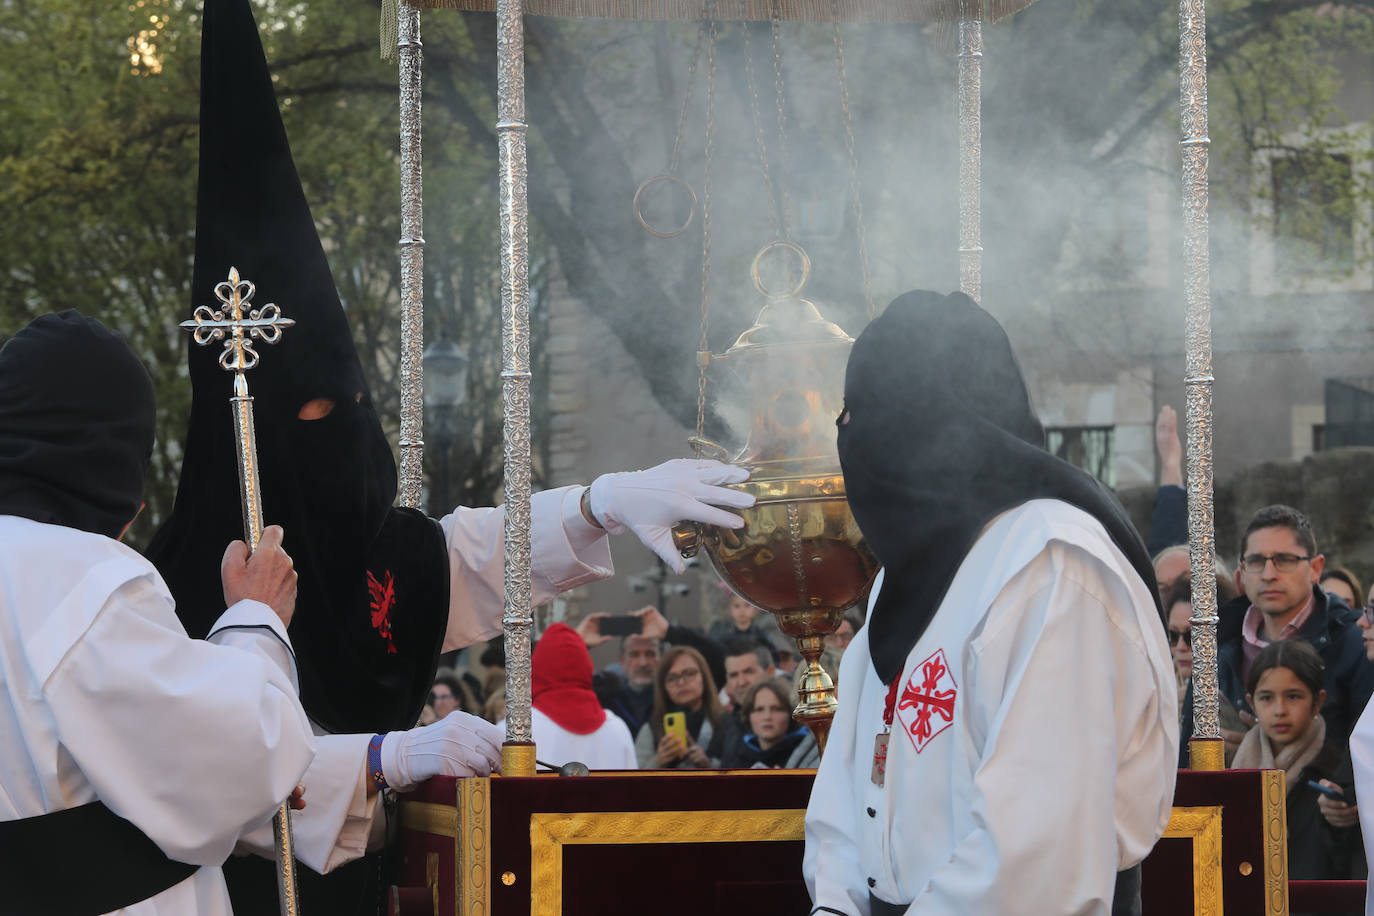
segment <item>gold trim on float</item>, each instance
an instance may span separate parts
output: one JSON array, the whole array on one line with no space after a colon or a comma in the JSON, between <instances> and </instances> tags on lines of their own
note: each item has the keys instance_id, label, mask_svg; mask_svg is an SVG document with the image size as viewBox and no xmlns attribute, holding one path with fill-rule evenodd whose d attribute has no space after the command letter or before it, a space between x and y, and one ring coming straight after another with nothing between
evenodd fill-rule
<instances>
[{"instance_id":1,"label":"gold trim on float","mask_svg":"<svg viewBox=\"0 0 1374 916\"><path fill-rule=\"evenodd\" d=\"M490 830L489 790L490 777L475 777L457 780L457 797L458 829L455 844L455 896L457 916L487 916L489 909L488 880L491 873L489 840Z\"/></svg>"},{"instance_id":2,"label":"gold trim on float","mask_svg":"<svg viewBox=\"0 0 1374 916\"><path fill-rule=\"evenodd\" d=\"M402 829L418 831L423 833L447 837L458 837L458 815L454 808L440 804L402 800L400 807L400 824Z\"/></svg>"},{"instance_id":3,"label":"gold trim on float","mask_svg":"<svg viewBox=\"0 0 1374 916\"><path fill-rule=\"evenodd\" d=\"M712 843L764 841L800 841L804 839L805 809L754 809L735 811L690 811L535 813L530 817L531 863L530 887L540 892L531 894L530 916L562 916L563 847L569 845Z\"/></svg>"},{"instance_id":4,"label":"gold trim on float","mask_svg":"<svg viewBox=\"0 0 1374 916\"><path fill-rule=\"evenodd\" d=\"M439 857L437 853L426 853L426 885L431 893L433 916L439 916L440 911L439 874Z\"/></svg>"},{"instance_id":5,"label":"gold trim on float","mask_svg":"<svg viewBox=\"0 0 1374 916\"><path fill-rule=\"evenodd\" d=\"M1163 835L1166 838L1190 838L1192 842L1192 866L1194 909L1195 916L1223 916L1222 831L1222 806L1207 806L1203 807L1174 807L1167 827Z\"/></svg>"},{"instance_id":6,"label":"gold trim on float","mask_svg":"<svg viewBox=\"0 0 1374 916\"><path fill-rule=\"evenodd\" d=\"M1289 916L1287 848L1286 850L1286 791L1285 772L1281 770L1267 770L1262 772L1262 801L1264 840L1265 916Z\"/></svg>"}]
</instances>

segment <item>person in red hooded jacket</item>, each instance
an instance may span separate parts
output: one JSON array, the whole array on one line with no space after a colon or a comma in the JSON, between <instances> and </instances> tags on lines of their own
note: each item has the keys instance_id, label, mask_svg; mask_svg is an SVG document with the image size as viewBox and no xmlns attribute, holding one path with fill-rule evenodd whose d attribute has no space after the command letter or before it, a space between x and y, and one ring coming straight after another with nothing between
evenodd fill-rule
<instances>
[{"instance_id":1,"label":"person in red hooded jacket","mask_svg":"<svg viewBox=\"0 0 1374 916\"><path fill-rule=\"evenodd\" d=\"M539 640L532 655L532 733L540 758L560 765L575 761L586 764L590 769L636 769L637 765L632 736L623 720L602 708L592 688L593 664L584 641L575 630L562 623L554 623Z\"/></svg>"}]
</instances>

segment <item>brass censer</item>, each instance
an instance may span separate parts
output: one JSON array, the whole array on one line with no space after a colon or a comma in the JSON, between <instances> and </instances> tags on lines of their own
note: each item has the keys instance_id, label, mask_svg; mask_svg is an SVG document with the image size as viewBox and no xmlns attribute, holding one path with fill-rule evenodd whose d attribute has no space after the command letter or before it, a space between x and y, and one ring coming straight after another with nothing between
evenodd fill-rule
<instances>
[{"instance_id":1,"label":"brass censer","mask_svg":"<svg viewBox=\"0 0 1374 916\"><path fill-rule=\"evenodd\" d=\"M721 414L745 409L739 426L748 430L744 446L732 457L726 448L698 437L693 442L701 454L744 466L752 472L749 481L732 486L757 497L753 508L738 510L746 526L733 530L685 522L674 529L675 542L685 558L704 548L721 579L743 599L774 614L782 632L796 639L804 664L796 679L800 701L793 714L812 731L822 752L837 705L834 682L819 663L825 636L835 631L846 608L865 599L879 567L849 509L835 443L834 419L842 410L844 369L853 340L800 294L810 274L810 260L800 247L790 242L773 242L756 254L752 270L754 285L767 300L752 326L724 353L708 357L722 389ZM781 293L770 293L759 276L761 258L776 248L790 249L801 261L800 281Z\"/></svg>"}]
</instances>

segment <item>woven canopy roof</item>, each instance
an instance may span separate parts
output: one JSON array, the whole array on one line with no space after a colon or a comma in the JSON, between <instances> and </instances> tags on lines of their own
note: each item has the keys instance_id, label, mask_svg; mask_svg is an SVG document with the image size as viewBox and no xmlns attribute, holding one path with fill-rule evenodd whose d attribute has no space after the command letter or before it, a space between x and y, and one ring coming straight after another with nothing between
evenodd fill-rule
<instances>
[{"instance_id":1,"label":"woven canopy roof","mask_svg":"<svg viewBox=\"0 0 1374 916\"><path fill-rule=\"evenodd\" d=\"M776 14L781 20L829 22L838 17L841 22L910 23L949 22L970 18L994 21L1029 6L1035 0L524 0L523 12L533 15L641 20L768 20ZM445 8L467 11L495 12L497 0L404 0L413 7L423 9Z\"/></svg>"}]
</instances>

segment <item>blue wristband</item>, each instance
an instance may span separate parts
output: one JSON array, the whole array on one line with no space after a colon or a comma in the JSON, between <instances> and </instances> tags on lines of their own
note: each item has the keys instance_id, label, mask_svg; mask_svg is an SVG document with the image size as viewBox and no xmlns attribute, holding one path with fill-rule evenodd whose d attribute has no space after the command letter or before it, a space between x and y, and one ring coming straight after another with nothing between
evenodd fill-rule
<instances>
[{"instance_id":1,"label":"blue wristband","mask_svg":"<svg viewBox=\"0 0 1374 916\"><path fill-rule=\"evenodd\" d=\"M369 741L367 757L368 774L378 789L388 789L389 787L382 769L380 757L381 748L385 735L378 734L373 736Z\"/></svg>"}]
</instances>

